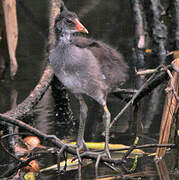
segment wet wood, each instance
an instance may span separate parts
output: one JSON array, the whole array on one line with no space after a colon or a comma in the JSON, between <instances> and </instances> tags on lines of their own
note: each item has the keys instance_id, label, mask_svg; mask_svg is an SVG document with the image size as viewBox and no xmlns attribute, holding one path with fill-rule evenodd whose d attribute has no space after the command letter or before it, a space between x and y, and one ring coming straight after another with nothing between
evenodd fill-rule
<instances>
[{"instance_id":1,"label":"wet wood","mask_svg":"<svg viewBox=\"0 0 179 180\"><path fill-rule=\"evenodd\" d=\"M176 168L179 168L179 107L178 110L176 114L176 130L175 141L177 148L177 153L176 164Z\"/></svg>"},{"instance_id":2,"label":"wet wood","mask_svg":"<svg viewBox=\"0 0 179 180\"><path fill-rule=\"evenodd\" d=\"M51 81L53 77L53 72L50 66L51 65L47 65L47 66L39 82L34 89L26 99L14 109L9 111L5 113L5 115L18 119L23 119L35 106L40 100L43 96L43 95L46 91L50 85Z\"/></svg>"},{"instance_id":3,"label":"wet wood","mask_svg":"<svg viewBox=\"0 0 179 180\"><path fill-rule=\"evenodd\" d=\"M2 0L2 5L4 13L5 22L6 30L6 34L8 47L10 59L10 75L12 79L15 75L17 71L18 67L17 61L16 58L16 50L18 38L18 27L17 23L16 8L16 0Z\"/></svg>"},{"instance_id":4,"label":"wet wood","mask_svg":"<svg viewBox=\"0 0 179 180\"><path fill-rule=\"evenodd\" d=\"M163 64L165 63L166 55L166 47L167 33L167 29L162 19L162 14L164 13L164 9L161 4L161 1L159 0L147 0L149 1L144 1L145 7L146 16L148 23L149 28L148 29L149 34L151 39L152 39L154 47L157 51L155 52L158 54L160 62L159 63L159 64Z\"/></svg>"},{"instance_id":5,"label":"wet wood","mask_svg":"<svg viewBox=\"0 0 179 180\"><path fill-rule=\"evenodd\" d=\"M49 12L49 33L50 31L49 36L49 46L50 44L49 50L52 50L54 47L56 42L56 38L54 32L54 25L55 19L58 13L60 13L60 8L62 1L60 0L59 1L53 0L49 0L49 7L50 5Z\"/></svg>"},{"instance_id":6,"label":"wet wood","mask_svg":"<svg viewBox=\"0 0 179 180\"><path fill-rule=\"evenodd\" d=\"M156 171L148 170L144 170L146 171L136 172L138 173L126 174L113 176L109 176L105 177L107 176L96 178L93 180L113 180L120 179L118 180L123 179L151 179L155 177L156 176L157 178L157 174Z\"/></svg>"},{"instance_id":7,"label":"wet wood","mask_svg":"<svg viewBox=\"0 0 179 180\"><path fill-rule=\"evenodd\" d=\"M10 117L5 114L0 114L0 121L3 122L9 123L22 128L27 131L31 133L40 138L42 138L50 143L54 146L60 148L60 149L63 148L69 153L73 155L77 156L77 154L76 149L71 146L72 145L65 144L58 138L55 135L51 136L50 136L45 133L44 133L37 129L27 124L20 120L16 119L12 117ZM93 159L93 160L97 160L99 154L98 152L94 152L88 151L80 154L82 158ZM117 164L119 165L122 162L118 159L110 159L106 157L101 157L100 161L103 162L105 162Z\"/></svg>"},{"instance_id":8,"label":"wet wood","mask_svg":"<svg viewBox=\"0 0 179 180\"><path fill-rule=\"evenodd\" d=\"M67 162L65 161L61 161L60 164L60 168L63 169L65 168L66 165L66 171L71 171L76 170L78 169L78 165L79 163L77 159L75 161L73 158L69 158L68 160L67 158ZM56 171L58 167L58 165L56 164L53 165L49 167L47 167L45 168L40 170L40 172L47 172L52 170ZM83 160L82 168L83 167L88 166L88 165L93 163L93 161L89 160Z\"/></svg>"},{"instance_id":9,"label":"wet wood","mask_svg":"<svg viewBox=\"0 0 179 180\"><path fill-rule=\"evenodd\" d=\"M162 120L160 129L160 133L159 144L167 144L169 139L170 131L171 126L174 115L176 113L179 106L175 97L173 93L173 91L169 91L167 95L163 111ZM174 87L177 94L179 95L179 74L176 72L174 72L173 75L174 83ZM165 155L166 149L167 148L157 148L156 155L155 159L160 159ZM175 61L175 64L178 68L179 66L179 59L178 57ZM170 83L172 82L169 82L168 86L169 88L171 87Z\"/></svg>"},{"instance_id":10,"label":"wet wood","mask_svg":"<svg viewBox=\"0 0 179 180\"><path fill-rule=\"evenodd\" d=\"M33 109L43 96L43 95L49 87L54 75L50 65L47 65L46 69L45 69L43 74L39 82L34 89L29 95L22 103L17 106L17 108L11 110L5 113L6 116L12 117L16 119L21 119L25 118L32 109L33 111ZM50 20L50 30L49 41L48 43L50 48L54 48L55 42L55 36L52 28L53 26L54 21L52 23ZM54 14L54 16L60 11L58 7L58 12L57 11L56 1L52 0L52 6L54 6L56 7L56 11L54 11L50 12ZM52 18L52 14L50 17ZM53 20L54 20L55 16L54 18L53 16ZM46 57L48 57L47 55Z\"/></svg>"},{"instance_id":11,"label":"wet wood","mask_svg":"<svg viewBox=\"0 0 179 180\"><path fill-rule=\"evenodd\" d=\"M144 64L144 54L143 49L145 46L145 38L144 25L143 8L141 1L137 0L135 0L131 1L131 2L134 14L135 28L135 34L136 38L135 43L135 47L134 54L135 52L134 60L137 62L134 62L135 65L137 69L139 69L143 68Z\"/></svg>"},{"instance_id":12,"label":"wet wood","mask_svg":"<svg viewBox=\"0 0 179 180\"><path fill-rule=\"evenodd\" d=\"M5 79L5 75L7 70L7 66L9 63L8 49L6 35L5 24L4 20L4 16L3 12L2 3L0 3L0 80L4 80Z\"/></svg>"},{"instance_id":13,"label":"wet wood","mask_svg":"<svg viewBox=\"0 0 179 180\"><path fill-rule=\"evenodd\" d=\"M157 168L157 171L161 180L170 180L169 173L168 169L164 160L162 160L160 161L155 163Z\"/></svg>"},{"instance_id":14,"label":"wet wood","mask_svg":"<svg viewBox=\"0 0 179 180\"><path fill-rule=\"evenodd\" d=\"M171 21L172 21L171 37L173 42L173 49L179 49L179 9L178 11L179 7L179 0L171 0L170 3L170 10L172 17Z\"/></svg>"},{"instance_id":15,"label":"wet wood","mask_svg":"<svg viewBox=\"0 0 179 180\"><path fill-rule=\"evenodd\" d=\"M111 128L112 126L126 110L129 106L136 103L141 100L144 96L148 95L153 90L163 82L168 79L168 76L166 72L160 72L156 74L154 74L149 78L148 78L145 82L140 88L133 96L130 100L124 107L116 116L113 120L110 125Z\"/></svg>"},{"instance_id":16,"label":"wet wood","mask_svg":"<svg viewBox=\"0 0 179 180\"><path fill-rule=\"evenodd\" d=\"M142 105L140 100L137 104L136 102L133 113L133 119L136 131L135 134L136 132L136 138L141 136L143 135L143 131L142 116Z\"/></svg>"},{"instance_id":17,"label":"wet wood","mask_svg":"<svg viewBox=\"0 0 179 180\"><path fill-rule=\"evenodd\" d=\"M179 49L179 0L175 0L174 3L175 10L176 16L175 15L176 19L175 17L176 23L176 33L175 31L176 43L175 41L176 45L176 49Z\"/></svg>"}]
</instances>

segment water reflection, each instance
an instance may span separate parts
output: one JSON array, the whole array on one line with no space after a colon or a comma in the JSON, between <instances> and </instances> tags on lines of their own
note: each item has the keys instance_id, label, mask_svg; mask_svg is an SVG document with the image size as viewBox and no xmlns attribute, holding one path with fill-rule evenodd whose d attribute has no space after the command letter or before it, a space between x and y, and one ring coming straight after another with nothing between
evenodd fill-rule
<instances>
[{"instance_id":1,"label":"water reflection","mask_svg":"<svg viewBox=\"0 0 179 180\"><path fill-rule=\"evenodd\" d=\"M41 132L48 134L54 134L55 125L56 125L54 116L52 116L54 111L53 109L54 105L54 101L52 97L51 96L52 91L50 87L46 92L45 94L41 100L36 107L34 111L34 125L37 129L41 130Z\"/></svg>"}]
</instances>

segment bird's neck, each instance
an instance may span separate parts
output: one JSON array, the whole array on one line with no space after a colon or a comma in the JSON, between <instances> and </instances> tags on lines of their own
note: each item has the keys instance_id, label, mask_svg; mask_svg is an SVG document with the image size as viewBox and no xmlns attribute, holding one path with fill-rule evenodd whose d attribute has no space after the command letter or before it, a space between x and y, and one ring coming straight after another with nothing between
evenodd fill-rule
<instances>
[{"instance_id":1,"label":"bird's neck","mask_svg":"<svg viewBox=\"0 0 179 180\"><path fill-rule=\"evenodd\" d=\"M69 44L71 41L71 37L72 35L70 33L66 32L61 34L60 34L58 38L58 43L63 44L61 45Z\"/></svg>"}]
</instances>

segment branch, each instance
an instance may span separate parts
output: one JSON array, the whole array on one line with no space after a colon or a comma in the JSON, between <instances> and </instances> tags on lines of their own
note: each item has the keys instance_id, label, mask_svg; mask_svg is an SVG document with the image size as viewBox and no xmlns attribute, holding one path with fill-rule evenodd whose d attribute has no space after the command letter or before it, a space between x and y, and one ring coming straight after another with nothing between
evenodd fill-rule
<instances>
[{"instance_id":1,"label":"branch","mask_svg":"<svg viewBox=\"0 0 179 180\"><path fill-rule=\"evenodd\" d=\"M149 34L152 38L154 45L156 45L156 48L159 56L160 64L164 64L165 63L166 55L166 47L165 49L166 44L167 34L167 30L166 26L163 22L162 20L162 16L164 13L164 8L163 8L160 0L150 0L148 1L144 1L144 3L146 7L146 12L147 12L146 16L148 23L148 24L150 27Z\"/></svg>"},{"instance_id":2,"label":"branch","mask_svg":"<svg viewBox=\"0 0 179 180\"><path fill-rule=\"evenodd\" d=\"M178 32L179 26L179 10L178 12L179 6L179 1L177 0L173 0L169 1L170 3L170 12L172 16L171 23L172 21L172 27L170 29L169 35L171 35L170 40L172 39L172 41L174 45L172 48L175 49L179 49L179 30Z\"/></svg>"},{"instance_id":3,"label":"branch","mask_svg":"<svg viewBox=\"0 0 179 180\"><path fill-rule=\"evenodd\" d=\"M42 138L55 146L61 149L61 148L65 147L65 150L69 153L73 155L77 156L77 154L75 148L71 145L65 144L58 138L54 135L48 135L31 126L27 124L22 121L18 120L3 114L0 114L0 121L5 121L3 122L9 123L22 128L35 135L41 138ZM96 160L97 158L99 153L97 152L89 152L91 151L80 154L80 156L82 156L84 158ZM120 160L111 160L105 157L102 157L99 161L111 163L118 164L120 163Z\"/></svg>"},{"instance_id":4,"label":"branch","mask_svg":"<svg viewBox=\"0 0 179 180\"><path fill-rule=\"evenodd\" d=\"M15 166L9 171L0 176L0 178L2 178L11 176L20 169L26 166L30 166L29 163L33 160L40 158L42 155L38 154L33 156L32 156L26 160L22 160L16 165L18 166Z\"/></svg>"},{"instance_id":5,"label":"branch","mask_svg":"<svg viewBox=\"0 0 179 180\"><path fill-rule=\"evenodd\" d=\"M140 0L134 0L130 2L132 3L131 4L133 9L134 14L135 30L135 36L136 36L135 40L135 44L136 48L134 54L135 52L134 61L134 65L138 68L136 69L141 69L143 67L144 63L144 54L143 49L145 46L145 40L144 23L144 19L142 11L143 10L142 7Z\"/></svg>"},{"instance_id":6,"label":"branch","mask_svg":"<svg viewBox=\"0 0 179 180\"><path fill-rule=\"evenodd\" d=\"M50 84L53 77L53 73L51 68L48 64L39 82L34 89L26 99L20 104L16 108L5 113L3 114L10 117L13 117L15 119L23 119L35 106L40 100L48 88Z\"/></svg>"},{"instance_id":7,"label":"branch","mask_svg":"<svg viewBox=\"0 0 179 180\"><path fill-rule=\"evenodd\" d=\"M156 147L163 148L163 147L170 148L175 148L178 146L175 144L147 144L143 145L138 145L137 147L137 144L134 148L134 146L132 147L134 151L134 149L139 149L154 148L158 148ZM125 147L127 148L114 149L110 149L110 151L122 151L129 150L132 148L130 147Z\"/></svg>"},{"instance_id":8,"label":"branch","mask_svg":"<svg viewBox=\"0 0 179 180\"><path fill-rule=\"evenodd\" d=\"M55 136L48 135L25 123L21 121L7 116L2 114L0 114L0 121L4 121L7 123L9 123L18 126L39 137L42 138L52 144L58 148L66 150L69 153L76 156L77 154L75 149L70 145L62 143L62 141L58 138ZM156 144L147 144L149 145L136 146L134 149L148 148L153 147L168 147L173 148L177 146L174 144L164 144L160 145ZM87 151L85 152L80 154L81 159L82 158L86 158L90 159L97 160L99 153L100 152L93 152ZM109 163L113 163L117 165L121 164L121 161L118 159L110 159L103 157L101 157L100 161ZM125 150L129 150L130 148L130 147L128 148L122 148L117 150L118 151ZM113 150L111 150L111 151L115 151ZM115 150L116 151L116 148Z\"/></svg>"},{"instance_id":9,"label":"branch","mask_svg":"<svg viewBox=\"0 0 179 180\"><path fill-rule=\"evenodd\" d=\"M153 74L154 73L166 71L166 68L172 70L176 71L177 73L177 68L173 60L172 63L170 65L164 66L162 65L154 69L149 69L137 71L136 72L137 75L142 75Z\"/></svg>"},{"instance_id":10,"label":"branch","mask_svg":"<svg viewBox=\"0 0 179 180\"><path fill-rule=\"evenodd\" d=\"M32 92L30 94L22 103L18 105L16 109L6 112L5 115L12 117L16 119L23 119L35 106L40 100L48 88L51 82L53 77L53 73L51 68L49 64L48 64L39 82ZM54 24L54 20L56 16L59 12L59 7L57 7L55 0L49 5L51 6L50 17L49 38L48 42L49 50L53 49L55 44L55 36L53 30ZM46 60L48 60L49 52L50 51L45 52L47 53ZM60 2L61 4L61 1Z\"/></svg>"},{"instance_id":11,"label":"branch","mask_svg":"<svg viewBox=\"0 0 179 180\"><path fill-rule=\"evenodd\" d=\"M148 69L144 70L140 71L142 70L138 71L136 71L137 76L138 75L141 75L152 74L157 72L157 69Z\"/></svg>"},{"instance_id":12,"label":"branch","mask_svg":"<svg viewBox=\"0 0 179 180\"><path fill-rule=\"evenodd\" d=\"M117 115L113 120L110 125L110 128L118 119L126 110L131 104L135 104L136 103L140 100L146 95L149 93L160 84L167 79L168 79L168 76L166 72L157 72L159 73L152 74L150 78L146 80L146 81L142 86L134 95L131 99L125 106ZM159 66L157 69L158 69L161 67Z\"/></svg>"}]
</instances>

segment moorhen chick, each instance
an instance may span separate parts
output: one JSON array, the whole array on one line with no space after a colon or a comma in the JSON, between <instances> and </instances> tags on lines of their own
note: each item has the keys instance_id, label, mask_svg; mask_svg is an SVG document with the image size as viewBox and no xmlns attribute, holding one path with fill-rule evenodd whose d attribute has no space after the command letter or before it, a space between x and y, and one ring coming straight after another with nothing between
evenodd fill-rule
<instances>
[{"instance_id":1,"label":"moorhen chick","mask_svg":"<svg viewBox=\"0 0 179 180\"><path fill-rule=\"evenodd\" d=\"M79 32L88 33L87 29L81 24L76 14L65 9L56 17L54 28L57 40L55 49L51 52L50 57L50 63L53 70L56 76L64 85L68 89L72 92L79 101L80 105L80 121L78 134L77 141L77 149L78 155L81 148L86 147L84 139L84 135L85 123L87 116L87 111L88 109L82 95L85 94L91 97L99 103L103 107L104 111L103 119L105 123L105 146L104 150L108 157L111 158L108 145L109 141L109 128L111 116L106 104L107 95L115 90L115 88L119 88L121 84L125 82L128 76L127 74L128 66L124 61L122 55L115 50L109 46L99 41L78 36L73 36L74 32Z\"/></svg>"}]
</instances>

